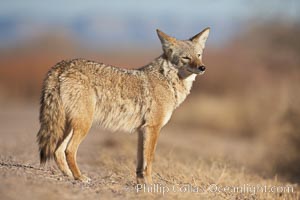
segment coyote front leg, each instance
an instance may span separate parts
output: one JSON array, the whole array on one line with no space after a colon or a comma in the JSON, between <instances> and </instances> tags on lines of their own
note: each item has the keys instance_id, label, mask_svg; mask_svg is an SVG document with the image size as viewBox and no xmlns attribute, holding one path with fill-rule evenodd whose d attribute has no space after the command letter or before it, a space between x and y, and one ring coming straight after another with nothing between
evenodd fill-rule
<instances>
[{"instance_id":1,"label":"coyote front leg","mask_svg":"<svg viewBox=\"0 0 300 200\"><path fill-rule=\"evenodd\" d=\"M147 126L139 130L138 137L138 141L137 162L137 170L136 168L137 182L139 184L151 184L152 182L152 175L151 177L152 169L152 164L156 147L158 136L159 138L160 128L156 126Z\"/></svg>"}]
</instances>

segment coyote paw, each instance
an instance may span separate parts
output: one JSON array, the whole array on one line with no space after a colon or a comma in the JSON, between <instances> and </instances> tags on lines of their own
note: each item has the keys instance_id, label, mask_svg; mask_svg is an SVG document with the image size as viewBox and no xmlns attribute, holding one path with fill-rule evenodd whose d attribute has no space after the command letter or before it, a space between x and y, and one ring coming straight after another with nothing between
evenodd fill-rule
<instances>
[{"instance_id":1,"label":"coyote paw","mask_svg":"<svg viewBox=\"0 0 300 200\"><path fill-rule=\"evenodd\" d=\"M150 177L137 177L137 184L147 184L148 185L153 183L152 180L152 178Z\"/></svg>"},{"instance_id":2,"label":"coyote paw","mask_svg":"<svg viewBox=\"0 0 300 200\"><path fill-rule=\"evenodd\" d=\"M146 184L146 182L144 178L145 177L137 177L136 181L137 179L137 184Z\"/></svg>"},{"instance_id":3,"label":"coyote paw","mask_svg":"<svg viewBox=\"0 0 300 200\"><path fill-rule=\"evenodd\" d=\"M91 181L91 179L89 177L82 175L78 178L75 178L78 180L84 183L87 183Z\"/></svg>"},{"instance_id":4,"label":"coyote paw","mask_svg":"<svg viewBox=\"0 0 300 200\"><path fill-rule=\"evenodd\" d=\"M73 177L73 175L71 171L66 171L62 173L64 174L62 175L69 177Z\"/></svg>"}]
</instances>

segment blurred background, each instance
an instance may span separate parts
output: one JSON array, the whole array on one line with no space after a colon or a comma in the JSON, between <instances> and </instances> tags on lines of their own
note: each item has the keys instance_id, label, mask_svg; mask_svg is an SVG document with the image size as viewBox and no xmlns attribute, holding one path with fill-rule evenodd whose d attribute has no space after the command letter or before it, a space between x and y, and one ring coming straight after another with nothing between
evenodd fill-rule
<instances>
[{"instance_id":1,"label":"blurred background","mask_svg":"<svg viewBox=\"0 0 300 200\"><path fill-rule=\"evenodd\" d=\"M161 47L155 31L158 28L179 39L187 39L207 27L211 27L211 33L206 46L203 59L208 68L204 76L198 77L190 96L175 113L167 128L175 128L191 138L201 137L202 144L197 151L204 156L222 156L263 176L270 177L278 176L293 182L299 182L300 178L300 49L300 1L295 0L249 1L237 0L225 1L193 0L187 1L171 0L161 1L157 0L147 1L127 0L95 1L65 0L40 1L34 0L2 0L0 6L0 109L14 107L34 107L37 113L40 90L47 70L60 60L80 57L127 68L135 68L145 65L162 53Z\"/></svg>"}]
</instances>

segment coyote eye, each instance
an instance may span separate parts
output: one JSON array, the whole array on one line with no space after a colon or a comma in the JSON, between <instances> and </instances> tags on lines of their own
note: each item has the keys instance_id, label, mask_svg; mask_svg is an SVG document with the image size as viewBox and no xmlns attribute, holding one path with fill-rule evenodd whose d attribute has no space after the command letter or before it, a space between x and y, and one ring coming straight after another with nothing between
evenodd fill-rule
<instances>
[{"instance_id":1,"label":"coyote eye","mask_svg":"<svg viewBox=\"0 0 300 200\"><path fill-rule=\"evenodd\" d=\"M183 56L185 57L182 57L182 59L187 60L191 60L191 58L187 56Z\"/></svg>"},{"instance_id":2,"label":"coyote eye","mask_svg":"<svg viewBox=\"0 0 300 200\"><path fill-rule=\"evenodd\" d=\"M201 54L197 54L199 58L201 55Z\"/></svg>"}]
</instances>

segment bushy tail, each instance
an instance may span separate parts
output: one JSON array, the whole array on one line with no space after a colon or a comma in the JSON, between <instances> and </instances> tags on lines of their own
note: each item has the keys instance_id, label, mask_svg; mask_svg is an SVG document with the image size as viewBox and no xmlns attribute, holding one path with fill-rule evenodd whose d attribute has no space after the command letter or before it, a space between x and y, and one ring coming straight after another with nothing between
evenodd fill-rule
<instances>
[{"instance_id":1,"label":"bushy tail","mask_svg":"<svg viewBox=\"0 0 300 200\"><path fill-rule=\"evenodd\" d=\"M63 140L64 131L66 122L65 112L63 107L61 98L59 94L59 90L56 84L57 82L53 76L50 76L54 74L48 74L48 78L44 82L40 104L40 118L39 116L41 126L39 131L37 135L37 141L39 146L40 156L40 161L41 165L45 164L47 160L51 159L53 156L58 144Z\"/></svg>"}]
</instances>

